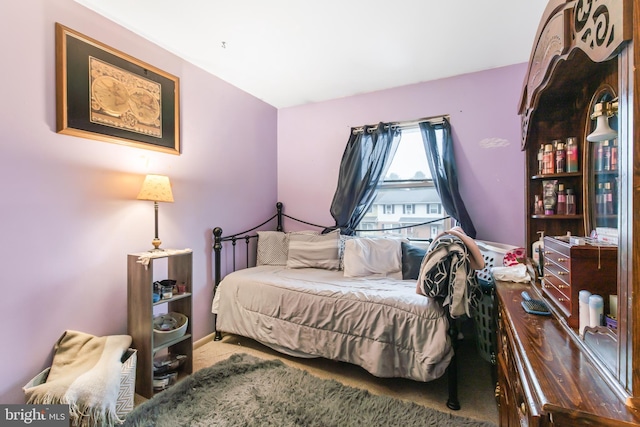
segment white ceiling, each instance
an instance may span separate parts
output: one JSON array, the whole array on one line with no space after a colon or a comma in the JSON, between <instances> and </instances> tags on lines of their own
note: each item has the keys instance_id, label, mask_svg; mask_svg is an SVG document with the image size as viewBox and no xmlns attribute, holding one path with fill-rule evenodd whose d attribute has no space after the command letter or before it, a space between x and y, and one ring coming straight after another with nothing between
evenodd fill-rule
<instances>
[{"instance_id":1,"label":"white ceiling","mask_svg":"<svg viewBox=\"0 0 640 427\"><path fill-rule=\"evenodd\" d=\"M547 2L543 0L326 0L319 1L299 0L75 0L87 7L241 89L278 108L337 98L509 65L528 61L538 24ZM126 46L117 46L119 50L126 51Z\"/></svg>"}]
</instances>

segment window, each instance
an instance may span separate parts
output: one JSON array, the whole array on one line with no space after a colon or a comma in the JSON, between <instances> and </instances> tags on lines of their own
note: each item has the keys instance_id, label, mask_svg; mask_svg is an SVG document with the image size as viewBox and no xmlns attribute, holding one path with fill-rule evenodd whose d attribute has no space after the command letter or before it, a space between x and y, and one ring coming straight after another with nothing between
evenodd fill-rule
<instances>
[{"instance_id":1,"label":"window","mask_svg":"<svg viewBox=\"0 0 640 427\"><path fill-rule=\"evenodd\" d=\"M441 212L441 204L439 203L432 203L428 205L428 213L433 214L440 214Z\"/></svg>"},{"instance_id":2,"label":"window","mask_svg":"<svg viewBox=\"0 0 640 427\"><path fill-rule=\"evenodd\" d=\"M441 231L451 228L451 220L441 220L424 226L410 226L413 224L418 224L445 216L439 196L432 181L421 134L417 125L402 127L402 133L398 148L386 175L378 184L376 196L373 203L373 212L381 212L386 216L373 219L369 216L362 221L361 225L367 224L366 230L377 229L385 229L384 234L390 234L403 237L424 239L436 237ZM360 231L360 235L382 234L382 232ZM395 205L398 205L398 211L403 213L390 217L388 216L396 213ZM399 230L388 230L400 226L409 226ZM437 132L438 138L442 137L441 133ZM366 227L358 226L362 231Z\"/></svg>"},{"instance_id":3,"label":"window","mask_svg":"<svg viewBox=\"0 0 640 427\"><path fill-rule=\"evenodd\" d=\"M415 204L404 204L403 207L403 214L405 214L410 215L415 214Z\"/></svg>"}]
</instances>

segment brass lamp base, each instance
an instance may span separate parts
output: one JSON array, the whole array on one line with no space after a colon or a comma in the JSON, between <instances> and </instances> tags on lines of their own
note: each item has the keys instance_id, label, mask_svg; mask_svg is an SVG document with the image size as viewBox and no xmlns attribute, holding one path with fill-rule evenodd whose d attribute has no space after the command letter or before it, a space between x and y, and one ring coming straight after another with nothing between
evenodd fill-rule
<instances>
[{"instance_id":1,"label":"brass lamp base","mask_svg":"<svg viewBox=\"0 0 640 427\"><path fill-rule=\"evenodd\" d=\"M152 242L152 244L154 247L154 249L151 249L150 252L161 251L165 251L165 249L160 248L160 246L162 243L162 242L159 238L155 238Z\"/></svg>"}]
</instances>

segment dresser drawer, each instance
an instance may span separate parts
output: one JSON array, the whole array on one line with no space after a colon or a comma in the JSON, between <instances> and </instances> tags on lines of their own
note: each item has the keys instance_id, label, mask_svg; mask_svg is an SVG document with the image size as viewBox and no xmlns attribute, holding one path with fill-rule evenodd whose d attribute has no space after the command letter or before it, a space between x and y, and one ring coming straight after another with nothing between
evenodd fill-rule
<instances>
[{"instance_id":1,"label":"dresser drawer","mask_svg":"<svg viewBox=\"0 0 640 427\"><path fill-rule=\"evenodd\" d=\"M545 293L549 296L571 321L576 320L572 316L572 302L570 298L550 281L545 277L542 281L542 288Z\"/></svg>"},{"instance_id":2,"label":"dresser drawer","mask_svg":"<svg viewBox=\"0 0 640 427\"><path fill-rule=\"evenodd\" d=\"M566 273L570 273L571 269L571 256L564 253L556 250L552 247L547 247L545 244L544 252L543 256L544 256L543 260L545 267L550 266L554 266L558 269L563 269Z\"/></svg>"},{"instance_id":3,"label":"dresser drawer","mask_svg":"<svg viewBox=\"0 0 640 427\"><path fill-rule=\"evenodd\" d=\"M552 284L557 288L563 292L569 298L571 294L571 284L569 272L555 265L545 265L544 270L544 274L543 278Z\"/></svg>"},{"instance_id":4,"label":"dresser drawer","mask_svg":"<svg viewBox=\"0 0 640 427\"><path fill-rule=\"evenodd\" d=\"M556 239L552 237L544 237L544 244L545 250L549 249L554 251L567 257L570 257L571 245L560 240Z\"/></svg>"}]
</instances>

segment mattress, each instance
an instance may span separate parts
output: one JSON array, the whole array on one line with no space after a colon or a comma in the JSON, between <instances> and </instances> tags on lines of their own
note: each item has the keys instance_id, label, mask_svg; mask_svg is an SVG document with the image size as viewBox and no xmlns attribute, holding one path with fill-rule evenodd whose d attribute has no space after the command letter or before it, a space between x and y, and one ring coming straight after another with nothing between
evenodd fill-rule
<instances>
[{"instance_id":1,"label":"mattress","mask_svg":"<svg viewBox=\"0 0 640 427\"><path fill-rule=\"evenodd\" d=\"M258 266L230 273L220 282L212 304L212 312L217 314L217 330L251 338L285 353L325 358L356 364L378 377L399 377L422 381L430 381L443 375L453 355L445 310L435 300L416 294L416 280L401 280L387 277L345 278L342 271L309 268L289 269L279 266Z\"/></svg>"}]
</instances>

